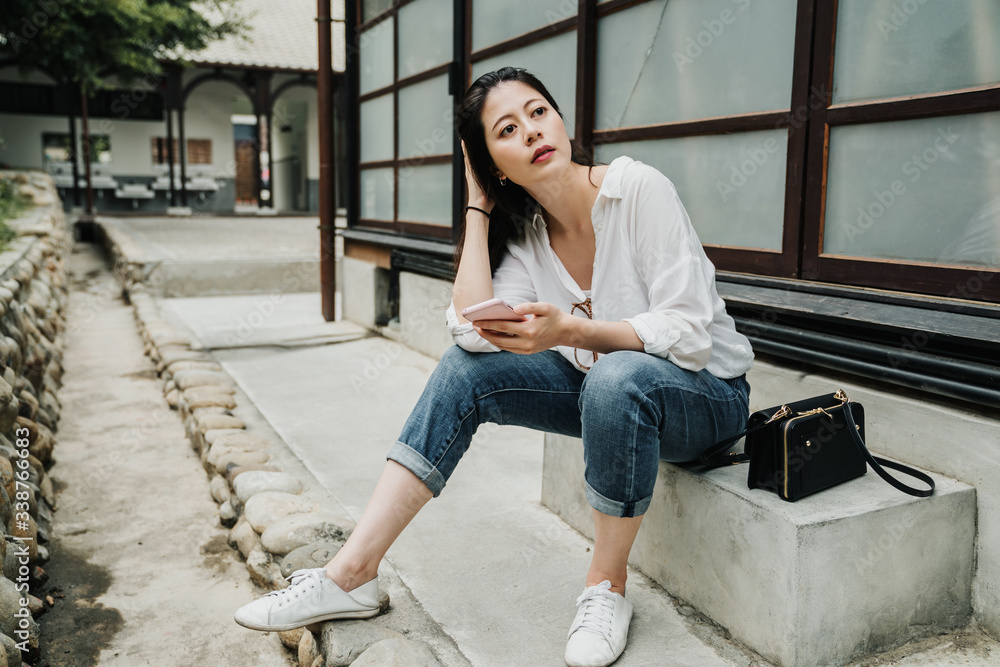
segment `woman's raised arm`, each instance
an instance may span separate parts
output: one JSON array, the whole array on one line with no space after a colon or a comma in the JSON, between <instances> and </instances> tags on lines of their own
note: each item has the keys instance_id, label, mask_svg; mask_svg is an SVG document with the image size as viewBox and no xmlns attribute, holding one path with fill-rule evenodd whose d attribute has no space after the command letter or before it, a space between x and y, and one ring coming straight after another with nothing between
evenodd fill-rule
<instances>
[{"instance_id":1,"label":"woman's raised arm","mask_svg":"<svg viewBox=\"0 0 1000 667\"><path fill-rule=\"evenodd\" d=\"M465 157L466 174L469 196L469 206L474 208L467 208L465 238L460 262L457 270L453 288L452 299L459 322L464 324L469 321L460 314L463 309L494 297L488 242L489 218L487 214L492 210L492 203L487 200L472 171L463 141L462 146ZM475 208L488 212L483 213Z\"/></svg>"}]
</instances>

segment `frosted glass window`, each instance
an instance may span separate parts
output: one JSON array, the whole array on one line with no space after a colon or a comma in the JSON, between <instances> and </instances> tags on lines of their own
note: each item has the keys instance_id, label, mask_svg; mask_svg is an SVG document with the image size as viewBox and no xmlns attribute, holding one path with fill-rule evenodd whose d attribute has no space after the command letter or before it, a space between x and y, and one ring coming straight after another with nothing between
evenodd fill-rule
<instances>
[{"instance_id":1,"label":"frosted glass window","mask_svg":"<svg viewBox=\"0 0 1000 667\"><path fill-rule=\"evenodd\" d=\"M412 159L426 156L451 153L454 129L452 106L452 97L448 94L447 75L443 75L399 90L399 141L398 158L403 159Z\"/></svg>"},{"instance_id":2,"label":"frosted glass window","mask_svg":"<svg viewBox=\"0 0 1000 667\"><path fill-rule=\"evenodd\" d=\"M404 78L453 60L453 0L416 0L401 8L399 12L399 77Z\"/></svg>"},{"instance_id":3,"label":"frosted glass window","mask_svg":"<svg viewBox=\"0 0 1000 667\"><path fill-rule=\"evenodd\" d=\"M360 61L360 94L364 94L394 83L393 75L393 20L383 20L363 33L359 39Z\"/></svg>"},{"instance_id":4,"label":"frosted glass window","mask_svg":"<svg viewBox=\"0 0 1000 667\"><path fill-rule=\"evenodd\" d=\"M977 266L1000 267L1000 112L987 113L831 128L823 254Z\"/></svg>"},{"instance_id":5,"label":"frosted glass window","mask_svg":"<svg viewBox=\"0 0 1000 667\"><path fill-rule=\"evenodd\" d=\"M360 105L361 119L361 161L366 162L393 159L393 129L394 125L393 106L393 95L390 93L365 102Z\"/></svg>"},{"instance_id":6,"label":"frosted glass window","mask_svg":"<svg viewBox=\"0 0 1000 667\"><path fill-rule=\"evenodd\" d=\"M452 169L451 164L409 167L401 166L399 173L399 220L446 225L451 226L451 185Z\"/></svg>"},{"instance_id":7,"label":"frosted glass window","mask_svg":"<svg viewBox=\"0 0 1000 667\"><path fill-rule=\"evenodd\" d=\"M394 188L393 181L394 177L392 168L380 168L376 169L364 169L360 171L361 207L361 218L391 221L393 220L393 198Z\"/></svg>"},{"instance_id":8,"label":"frosted glass window","mask_svg":"<svg viewBox=\"0 0 1000 667\"><path fill-rule=\"evenodd\" d=\"M598 145L596 149L596 159L607 164L620 155L626 155L658 169L673 182L703 244L772 250L780 251L783 231L787 145L787 130L778 129L725 135L713 135Z\"/></svg>"},{"instance_id":9,"label":"frosted glass window","mask_svg":"<svg viewBox=\"0 0 1000 667\"><path fill-rule=\"evenodd\" d=\"M392 6L392 0L363 0L362 17L362 22L367 21L387 10Z\"/></svg>"},{"instance_id":10,"label":"frosted glass window","mask_svg":"<svg viewBox=\"0 0 1000 667\"><path fill-rule=\"evenodd\" d=\"M472 0L472 50L476 51L536 29L577 15L577 0L506 0L502 3L495 0Z\"/></svg>"},{"instance_id":11,"label":"frosted glass window","mask_svg":"<svg viewBox=\"0 0 1000 667\"><path fill-rule=\"evenodd\" d=\"M473 81L483 74L505 66L522 67L538 78L554 98L563 114L565 124L570 138L574 136L575 119L576 69L576 30L542 41L512 52L474 63L472 77Z\"/></svg>"},{"instance_id":12,"label":"frosted glass window","mask_svg":"<svg viewBox=\"0 0 1000 667\"><path fill-rule=\"evenodd\" d=\"M1000 3L995 0L841 0L838 6L833 102L841 102L936 92L1000 82Z\"/></svg>"},{"instance_id":13,"label":"frosted glass window","mask_svg":"<svg viewBox=\"0 0 1000 667\"><path fill-rule=\"evenodd\" d=\"M600 129L643 125L790 108L796 9L796 0L772 0L751 5L747 0L654 0L600 19L598 29L595 125Z\"/></svg>"}]
</instances>

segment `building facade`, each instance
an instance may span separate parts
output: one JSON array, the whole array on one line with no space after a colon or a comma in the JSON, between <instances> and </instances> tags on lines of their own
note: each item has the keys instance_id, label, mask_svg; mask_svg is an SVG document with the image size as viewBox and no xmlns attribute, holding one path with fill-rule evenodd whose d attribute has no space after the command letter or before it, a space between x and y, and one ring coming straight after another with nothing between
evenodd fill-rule
<instances>
[{"instance_id":1,"label":"building facade","mask_svg":"<svg viewBox=\"0 0 1000 667\"><path fill-rule=\"evenodd\" d=\"M243 2L250 29L247 38L230 37L209 45L204 51L185 55L189 68L164 61L164 73L125 83L108 78L108 88L88 100L92 184L96 212L162 213L171 208L208 213L250 211L315 212L318 208L319 166L316 86L317 52L314 3L301 1L279 5L255 0ZM66 206L83 206L85 182L80 93L40 71L23 78L14 66L0 64L0 134L4 139L0 162L12 166L44 169L53 175ZM334 33L334 78L339 82L344 66L343 23ZM335 135L341 131L335 114Z\"/></svg>"},{"instance_id":2,"label":"building facade","mask_svg":"<svg viewBox=\"0 0 1000 667\"><path fill-rule=\"evenodd\" d=\"M1000 386L1000 4L989 0L766 0L535 0L498 3L485 0L361 0L347 3L347 122L354 128L348 144L347 227L340 279L346 316L436 356L451 343L443 325L454 273L452 258L464 221L464 164L453 120L455 105L475 77L504 65L523 67L540 78L561 107L568 132L602 164L625 154L654 166L672 180L716 269L720 294L758 355L751 377L753 410L842 388L868 405L871 448L976 486L979 511L975 574L968 594L974 617L996 637L1000 632L1000 545Z\"/></svg>"}]
</instances>

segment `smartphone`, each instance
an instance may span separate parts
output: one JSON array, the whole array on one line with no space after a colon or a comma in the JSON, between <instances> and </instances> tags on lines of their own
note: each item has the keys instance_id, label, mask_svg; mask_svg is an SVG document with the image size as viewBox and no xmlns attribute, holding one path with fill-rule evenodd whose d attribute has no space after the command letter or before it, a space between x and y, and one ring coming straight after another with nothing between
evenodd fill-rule
<instances>
[{"instance_id":1,"label":"smartphone","mask_svg":"<svg viewBox=\"0 0 1000 667\"><path fill-rule=\"evenodd\" d=\"M494 298L466 308L461 312L462 316L471 321L488 320L527 321L527 317L517 313L501 298Z\"/></svg>"}]
</instances>

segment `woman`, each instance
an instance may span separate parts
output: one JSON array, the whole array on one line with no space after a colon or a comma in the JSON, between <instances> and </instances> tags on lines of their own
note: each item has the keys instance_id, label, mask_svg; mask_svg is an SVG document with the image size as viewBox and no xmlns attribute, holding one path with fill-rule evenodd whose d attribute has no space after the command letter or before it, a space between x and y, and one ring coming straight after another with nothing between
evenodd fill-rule
<instances>
[{"instance_id":1,"label":"woman","mask_svg":"<svg viewBox=\"0 0 1000 667\"><path fill-rule=\"evenodd\" d=\"M459 110L458 123L466 158L469 204L447 324L457 344L442 357L395 445L367 508L346 544L324 568L297 571L288 588L270 593L238 610L236 622L258 630L285 630L333 618L366 618L378 613L378 565L393 541L426 502L440 493L480 424L488 421L583 437L586 495L593 508L595 539L593 556L564 653L568 666L610 665L625 648L632 607L625 594L628 555L651 497L660 459L678 462L693 460L714 443L739 432L747 420L749 387L744 376L754 357L748 340L737 332L715 288L714 271L669 180L653 168L623 156L606 165L592 165L571 144L555 100L535 77L520 69L504 68L481 77L471 86ZM467 320L459 314L466 307L500 296L529 318L523 322Z\"/></svg>"}]
</instances>

